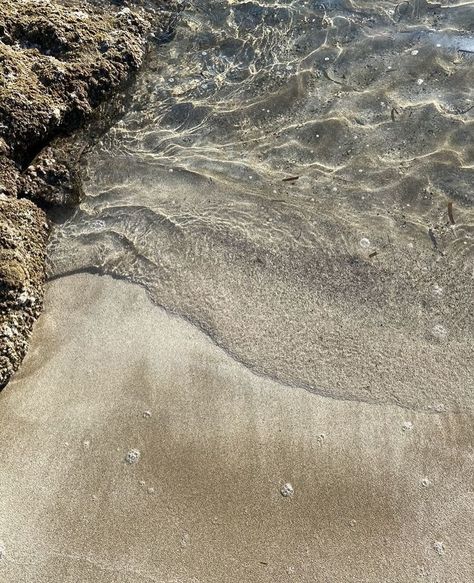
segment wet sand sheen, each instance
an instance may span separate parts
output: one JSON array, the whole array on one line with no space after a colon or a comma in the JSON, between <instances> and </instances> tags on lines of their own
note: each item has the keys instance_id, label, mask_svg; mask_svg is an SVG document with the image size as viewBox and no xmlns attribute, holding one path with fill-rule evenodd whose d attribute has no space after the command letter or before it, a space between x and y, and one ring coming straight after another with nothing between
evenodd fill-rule
<instances>
[{"instance_id":1,"label":"wet sand sheen","mask_svg":"<svg viewBox=\"0 0 474 583\"><path fill-rule=\"evenodd\" d=\"M36 329L32 349L20 374L0 396L2 479L0 486L0 539L4 553L0 561L0 578L7 583L23 581L99 582L284 581L351 582L448 581L452 583L467 583L473 570L472 415L415 412L397 407L329 399L258 377L224 353L196 328L152 305L141 288L105 277L84 275L61 278L49 286L45 313ZM126 455L133 450L141 452L137 463L126 463ZM284 498L279 489L290 482L294 495Z\"/></svg>"}]
</instances>

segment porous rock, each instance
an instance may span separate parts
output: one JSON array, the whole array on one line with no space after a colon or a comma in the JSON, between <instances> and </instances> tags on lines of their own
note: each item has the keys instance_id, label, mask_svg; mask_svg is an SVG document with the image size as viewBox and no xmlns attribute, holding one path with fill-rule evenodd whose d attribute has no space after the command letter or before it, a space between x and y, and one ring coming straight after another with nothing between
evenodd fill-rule
<instances>
[{"instance_id":1,"label":"porous rock","mask_svg":"<svg viewBox=\"0 0 474 583\"><path fill-rule=\"evenodd\" d=\"M41 310L45 277L45 252L48 234L47 210L50 205L74 205L81 199L80 172L80 159L91 137L84 130L104 104L128 85L145 58L148 39L169 35L178 6L176 0L137 0L133 1L97 0L1 0L0 23L0 387L4 386L21 363L32 327Z\"/></svg>"}]
</instances>

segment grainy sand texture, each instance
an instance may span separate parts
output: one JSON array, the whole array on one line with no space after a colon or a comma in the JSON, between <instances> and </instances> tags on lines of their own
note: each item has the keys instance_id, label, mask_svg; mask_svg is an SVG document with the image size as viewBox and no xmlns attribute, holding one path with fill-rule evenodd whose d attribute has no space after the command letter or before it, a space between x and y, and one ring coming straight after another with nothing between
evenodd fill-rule
<instances>
[{"instance_id":1,"label":"grainy sand texture","mask_svg":"<svg viewBox=\"0 0 474 583\"><path fill-rule=\"evenodd\" d=\"M474 195L472 2L413 0L264 0L114 1L114 10L84 0L81 5L100 8L107 23L124 23L147 8L146 31L154 31L130 95L116 105L123 115L107 120L79 160L82 199L76 207L49 212L51 234L48 245L46 303L23 366L0 395L0 583L474 583ZM128 50L114 30L113 41L93 45L103 59ZM22 173L56 201L62 198L54 183L44 186L37 165ZM180 12L159 30L151 10L163 6ZM41 57L49 70L53 56Z\"/></svg>"},{"instance_id":2,"label":"grainy sand texture","mask_svg":"<svg viewBox=\"0 0 474 583\"><path fill-rule=\"evenodd\" d=\"M126 282L90 275L77 275L56 280L47 288L45 312L34 331L33 345L17 378L0 394L0 410L2 478L0 485L0 580L5 583L33 582L37 583L248 582L388 583L425 582L469 583L473 570L473 413L423 412L401 407L326 398L255 375L224 352L195 327L153 305L143 290Z\"/></svg>"}]
</instances>

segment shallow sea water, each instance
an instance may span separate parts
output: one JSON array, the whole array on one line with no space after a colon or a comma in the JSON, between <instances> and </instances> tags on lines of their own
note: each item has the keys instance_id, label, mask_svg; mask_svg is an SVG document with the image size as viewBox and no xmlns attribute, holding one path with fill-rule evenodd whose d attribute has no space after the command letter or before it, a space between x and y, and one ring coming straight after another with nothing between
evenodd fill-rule
<instances>
[{"instance_id":1,"label":"shallow sea water","mask_svg":"<svg viewBox=\"0 0 474 583\"><path fill-rule=\"evenodd\" d=\"M331 397L388 403L439 411L471 408L474 382L469 362L474 358L472 289L474 240L473 179L474 8L472 2L378 1L239 2L230 0L194 0L184 9L173 42L153 49L137 84L129 110L88 156L85 181L86 199L72 216L56 227L50 246L51 275L55 277L78 271L106 273L141 284L157 304L195 323L238 360L260 373Z\"/></svg>"}]
</instances>

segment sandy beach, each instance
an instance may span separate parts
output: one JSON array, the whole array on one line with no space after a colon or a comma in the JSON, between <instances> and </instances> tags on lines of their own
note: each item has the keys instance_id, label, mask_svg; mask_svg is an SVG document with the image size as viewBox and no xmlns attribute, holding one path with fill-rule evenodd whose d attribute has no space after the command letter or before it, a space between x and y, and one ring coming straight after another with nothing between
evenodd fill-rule
<instances>
[{"instance_id":1,"label":"sandy beach","mask_svg":"<svg viewBox=\"0 0 474 583\"><path fill-rule=\"evenodd\" d=\"M0 19L0 393L0 583L474 583L474 196L472 3L460 1L396 0L253 1L203 0L3 0Z\"/></svg>"},{"instance_id":2,"label":"sandy beach","mask_svg":"<svg viewBox=\"0 0 474 583\"><path fill-rule=\"evenodd\" d=\"M19 374L0 395L2 481L0 485L0 579L6 583L30 582L93 583L290 581L328 583L469 582L473 571L473 414L422 412L400 407L326 398L255 375L224 352L195 327L153 305L140 287L107 277L77 275L56 280L47 287L45 311L35 329L31 349Z\"/></svg>"}]
</instances>

